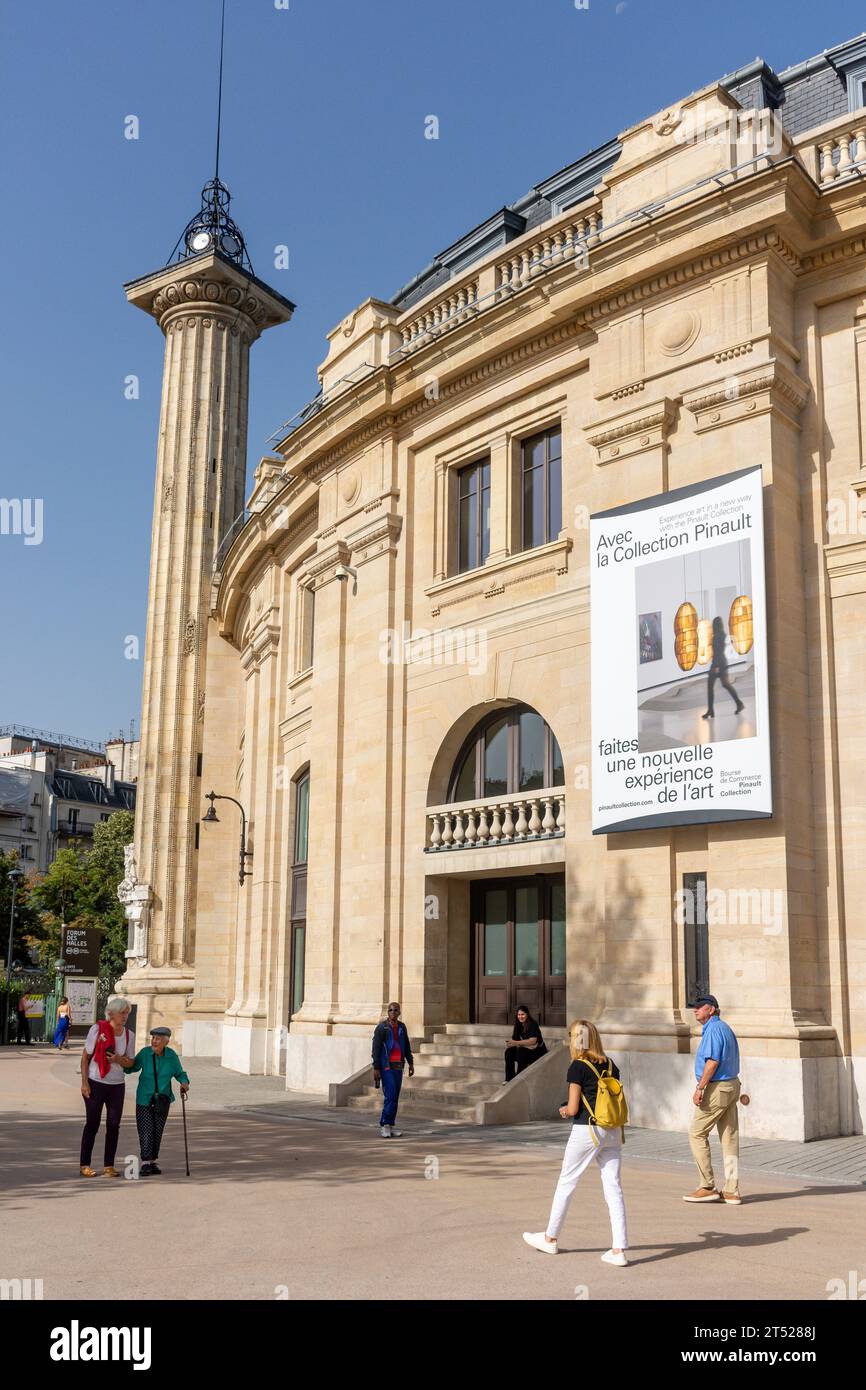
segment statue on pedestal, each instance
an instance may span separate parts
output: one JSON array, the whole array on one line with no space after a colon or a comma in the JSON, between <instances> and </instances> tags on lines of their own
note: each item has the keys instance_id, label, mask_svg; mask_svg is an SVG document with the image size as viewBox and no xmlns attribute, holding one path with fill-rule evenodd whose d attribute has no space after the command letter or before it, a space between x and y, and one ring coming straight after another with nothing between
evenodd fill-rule
<instances>
[{"instance_id":1,"label":"statue on pedestal","mask_svg":"<svg viewBox=\"0 0 866 1390\"><path fill-rule=\"evenodd\" d=\"M128 947L125 954L128 961L141 967L148 963L148 919L151 896L151 886L138 882L134 854L134 847L132 843L124 847L124 877L117 889L117 895L124 907L129 926Z\"/></svg>"}]
</instances>

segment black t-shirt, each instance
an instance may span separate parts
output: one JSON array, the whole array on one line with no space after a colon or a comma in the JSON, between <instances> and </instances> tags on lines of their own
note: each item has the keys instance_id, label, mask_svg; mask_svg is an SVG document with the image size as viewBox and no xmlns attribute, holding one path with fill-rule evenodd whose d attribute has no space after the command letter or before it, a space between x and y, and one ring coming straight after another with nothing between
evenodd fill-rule
<instances>
[{"instance_id":1,"label":"black t-shirt","mask_svg":"<svg viewBox=\"0 0 866 1390\"><path fill-rule=\"evenodd\" d=\"M534 1058L547 1052L539 1025L533 1021L528 1021L522 1028L519 1022L515 1023L512 1035L512 1040L526 1040L532 1038L537 1039L536 1048L528 1050Z\"/></svg>"},{"instance_id":2,"label":"black t-shirt","mask_svg":"<svg viewBox=\"0 0 866 1390\"><path fill-rule=\"evenodd\" d=\"M580 1085L582 1089L580 1108L573 1120L574 1124L588 1124L591 1116L584 1103L584 1095L592 1110L595 1110L598 1087L598 1079L594 1071L584 1061L572 1061L567 1074L567 1083ZM592 1063L598 1072L603 1073L607 1067L612 1076L619 1079L620 1075L617 1065L608 1058L604 1064Z\"/></svg>"}]
</instances>

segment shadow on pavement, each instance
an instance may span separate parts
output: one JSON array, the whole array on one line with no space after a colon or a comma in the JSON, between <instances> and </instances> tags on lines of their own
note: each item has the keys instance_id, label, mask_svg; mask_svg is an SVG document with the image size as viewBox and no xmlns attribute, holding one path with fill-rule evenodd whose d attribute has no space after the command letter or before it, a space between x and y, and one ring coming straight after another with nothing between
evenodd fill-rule
<instances>
[{"instance_id":1,"label":"shadow on pavement","mask_svg":"<svg viewBox=\"0 0 866 1390\"><path fill-rule=\"evenodd\" d=\"M140 1180L150 1186L199 1185L215 1182L272 1183L295 1179L317 1181L337 1187L347 1183L418 1181L429 1158L444 1155L444 1147L437 1152L437 1135L413 1135L407 1130L403 1138L383 1142L376 1126L344 1128L303 1120L274 1122L261 1117L213 1111L188 1111L191 1178L185 1176L182 1120L177 1102L166 1125L159 1161L162 1176ZM0 1139L1 1207L15 1207L17 1198L71 1198L83 1189L106 1192L139 1187L139 1181L83 1178L79 1175L79 1148L84 1119L9 1111L4 1116ZM125 1156L140 1152L132 1107L126 1106L115 1165L122 1172ZM477 1174L477 1151L463 1156L448 1152L448 1171L455 1176ZM513 1157L491 1154L484 1170L491 1180L513 1172ZM92 1163L98 1172L103 1166L104 1124L95 1144ZM549 1179L555 1183L555 1171L550 1168ZM540 1154L547 1166L550 1154Z\"/></svg>"}]
</instances>

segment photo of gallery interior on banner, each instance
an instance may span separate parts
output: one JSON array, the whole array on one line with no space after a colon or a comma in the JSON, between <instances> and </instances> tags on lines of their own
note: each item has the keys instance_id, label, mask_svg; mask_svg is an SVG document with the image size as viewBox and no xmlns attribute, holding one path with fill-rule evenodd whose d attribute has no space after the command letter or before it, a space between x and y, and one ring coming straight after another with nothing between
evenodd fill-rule
<instances>
[{"instance_id":1,"label":"photo of gallery interior on banner","mask_svg":"<svg viewBox=\"0 0 866 1390\"><path fill-rule=\"evenodd\" d=\"M593 834L772 816L767 659L762 474L758 466L596 514L590 518L593 776Z\"/></svg>"}]
</instances>

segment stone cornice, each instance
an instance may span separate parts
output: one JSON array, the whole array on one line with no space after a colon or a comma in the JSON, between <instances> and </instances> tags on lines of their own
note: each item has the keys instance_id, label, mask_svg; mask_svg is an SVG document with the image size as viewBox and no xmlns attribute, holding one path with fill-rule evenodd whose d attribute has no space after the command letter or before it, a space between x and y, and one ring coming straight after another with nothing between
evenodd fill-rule
<instances>
[{"instance_id":1,"label":"stone cornice","mask_svg":"<svg viewBox=\"0 0 866 1390\"><path fill-rule=\"evenodd\" d=\"M810 386L779 361L771 361L742 373L734 373L724 379L683 394L683 405L695 416L697 433L729 424L753 414L762 414L772 410L794 424L809 395Z\"/></svg>"},{"instance_id":2,"label":"stone cornice","mask_svg":"<svg viewBox=\"0 0 866 1390\"><path fill-rule=\"evenodd\" d=\"M231 318L242 316L248 320L256 337L266 325L269 316L263 297L245 291L242 287L202 274L168 284L157 293L152 301L151 312L165 331L176 314L191 314L197 318L212 312L220 322L225 315Z\"/></svg>"},{"instance_id":3,"label":"stone cornice","mask_svg":"<svg viewBox=\"0 0 866 1390\"><path fill-rule=\"evenodd\" d=\"M467 602L498 597L508 589L547 575L561 576L568 573L569 557L573 544L571 537L563 537L533 551L522 551L506 557L492 565L482 567L480 573L471 572L457 576L452 576L425 589L425 593L431 601L431 618L439 617L441 611Z\"/></svg>"},{"instance_id":4,"label":"stone cornice","mask_svg":"<svg viewBox=\"0 0 866 1390\"><path fill-rule=\"evenodd\" d=\"M434 410L443 401L447 401L467 390L519 364L551 349L571 341L587 330L576 320L570 320L516 347L491 358L478 366L462 373L440 387L437 396L423 396L401 408L389 411L377 420L357 430L303 471L303 476L314 481L328 472L348 454L359 451L369 442L409 425L414 420Z\"/></svg>"},{"instance_id":5,"label":"stone cornice","mask_svg":"<svg viewBox=\"0 0 866 1390\"><path fill-rule=\"evenodd\" d=\"M351 555L357 566L364 564L384 553L396 553L396 545L402 529L402 517L395 513L387 513L347 537L347 543L350 549Z\"/></svg>"},{"instance_id":6,"label":"stone cornice","mask_svg":"<svg viewBox=\"0 0 866 1390\"><path fill-rule=\"evenodd\" d=\"M801 269L804 274L816 270L840 263L858 256L866 255L866 234L854 236L810 254L804 255L801 262Z\"/></svg>"},{"instance_id":7,"label":"stone cornice","mask_svg":"<svg viewBox=\"0 0 866 1390\"><path fill-rule=\"evenodd\" d=\"M220 253L212 252L186 261L174 263L124 286L128 300L156 318L164 328L167 317L179 310L192 311L196 316L209 311L221 318L242 315L248 320L253 338L267 327L289 321L294 310L294 305L255 276L239 267Z\"/></svg>"},{"instance_id":8,"label":"stone cornice","mask_svg":"<svg viewBox=\"0 0 866 1390\"><path fill-rule=\"evenodd\" d=\"M344 540L338 539L310 559L307 566L307 574L314 590L318 589L335 578L335 572L338 566L348 565L350 558L350 548Z\"/></svg>"},{"instance_id":9,"label":"stone cornice","mask_svg":"<svg viewBox=\"0 0 866 1390\"><path fill-rule=\"evenodd\" d=\"M664 444L678 414L678 406L667 396L654 403L647 403L628 413L584 427L588 442L597 450L599 463L608 463L620 457L625 456Z\"/></svg>"},{"instance_id":10,"label":"stone cornice","mask_svg":"<svg viewBox=\"0 0 866 1390\"><path fill-rule=\"evenodd\" d=\"M824 552L826 569L831 582L831 591L835 594L837 587L842 588L836 582L855 576L866 576L866 537L842 544L825 544L823 548Z\"/></svg>"},{"instance_id":11,"label":"stone cornice","mask_svg":"<svg viewBox=\"0 0 866 1390\"><path fill-rule=\"evenodd\" d=\"M792 270L797 271L803 266L800 256L778 232L770 230L745 237L730 245L702 254L683 264L646 278L602 298L580 311L579 317L585 326L592 328L600 321L668 290L715 273L739 262L761 254L774 253Z\"/></svg>"}]
</instances>

